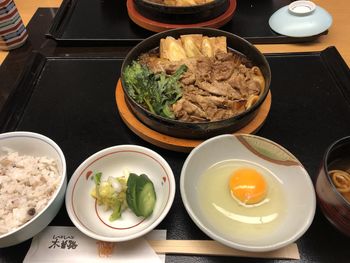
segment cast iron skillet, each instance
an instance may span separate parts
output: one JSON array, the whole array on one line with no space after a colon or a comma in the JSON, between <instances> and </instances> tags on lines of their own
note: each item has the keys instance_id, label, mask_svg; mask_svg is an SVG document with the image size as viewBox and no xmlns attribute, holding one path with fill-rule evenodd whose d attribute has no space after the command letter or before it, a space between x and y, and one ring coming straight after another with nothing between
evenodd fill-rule
<instances>
[{"instance_id":1,"label":"cast iron skillet","mask_svg":"<svg viewBox=\"0 0 350 263\"><path fill-rule=\"evenodd\" d=\"M154 35L144 40L132 49L126 57L122 65L121 72L121 79L127 105L135 116L142 122L152 129L161 133L180 138L202 139L211 137L219 134L232 133L243 127L256 116L257 111L265 99L268 93L271 80L271 73L269 65L263 54L249 42L238 36L221 30L208 28L181 28L162 32ZM123 73L125 68L134 60L137 60L140 54L145 53L159 46L160 39L169 36L177 38L185 34L200 34L211 37L218 36L226 36L227 40L227 46L243 54L252 61L252 63L260 68L265 79L265 89L260 96L259 100L250 108L246 111L236 116L224 120L198 123L186 122L168 119L154 114L141 106L129 96L127 91Z\"/></svg>"},{"instance_id":2,"label":"cast iron skillet","mask_svg":"<svg viewBox=\"0 0 350 263\"><path fill-rule=\"evenodd\" d=\"M223 14L227 9L229 5L229 0L215 0L206 4L199 5L193 6L186 6L182 7L178 6L168 6L156 3L146 0L134 0L135 6L139 13L145 17L153 20L165 23L176 24L190 24L197 23L210 20Z\"/></svg>"}]
</instances>

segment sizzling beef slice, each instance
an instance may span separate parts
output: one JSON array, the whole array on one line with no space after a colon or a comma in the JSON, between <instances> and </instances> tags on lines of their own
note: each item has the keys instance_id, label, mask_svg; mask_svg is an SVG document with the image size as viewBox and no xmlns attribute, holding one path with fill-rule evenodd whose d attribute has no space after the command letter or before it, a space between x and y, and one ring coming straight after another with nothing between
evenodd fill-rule
<instances>
[{"instance_id":1,"label":"sizzling beef slice","mask_svg":"<svg viewBox=\"0 0 350 263\"><path fill-rule=\"evenodd\" d=\"M198 60L197 63L196 67L193 69L192 69L196 77L196 80L199 81L210 81L212 77L212 60L211 58L203 57Z\"/></svg>"},{"instance_id":2,"label":"sizzling beef slice","mask_svg":"<svg viewBox=\"0 0 350 263\"><path fill-rule=\"evenodd\" d=\"M234 63L231 61L226 61L222 62L217 62L213 64L213 79L215 79L217 81L223 81L229 79L232 74L234 70Z\"/></svg>"},{"instance_id":3,"label":"sizzling beef slice","mask_svg":"<svg viewBox=\"0 0 350 263\"><path fill-rule=\"evenodd\" d=\"M206 113L197 105L184 98L182 98L173 105L173 111L176 112L177 117L182 120L190 122L206 121Z\"/></svg>"},{"instance_id":4,"label":"sizzling beef slice","mask_svg":"<svg viewBox=\"0 0 350 263\"><path fill-rule=\"evenodd\" d=\"M195 83L196 79L196 77L194 73L190 71L188 71L184 73L181 79L181 83L186 86L189 85L191 85Z\"/></svg>"},{"instance_id":5,"label":"sizzling beef slice","mask_svg":"<svg viewBox=\"0 0 350 263\"><path fill-rule=\"evenodd\" d=\"M183 86L182 93L182 98L172 105L172 109L175 115L176 119L188 122L202 122L223 120L234 116L244 111L256 102L265 85L264 79L259 68L255 66L252 67L247 59L240 55L230 52L226 53L218 53L213 57L189 58L181 61L173 62L158 58L151 55L146 55L142 57L142 63L146 64L153 72L165 71L166 73L171 74L182 64L186 64L188 68L180 80Z\"/></svg>"},{"instance_id":6,"label":"sizzling beef slice","mask_svg":"<svg viewBox=\"0 0 350 263\"><path fill-rule=\"evenodd\" d=\"M206 114L206 120L218 120L225 119L229 117L233 114L238 113L244 111L244 106L245 102L237 100L237 101L230 100L224 97L212 96L206 96L195 94L186 94L186 99L190 101L195 104L200 106Z\"/></svg>"},{"instance_id":7,"label":"sizzling beef slice","mask_svg":"<svg viewBox=\"0 0 350 263\"><path fill-rule=\"evenodd\" d=\"M230 99L237 99L237 100L241 99L241 97L239 93L228 83L227 82L223 82L213 81L212 83L206 82L196 82L196 84L199 88L208 92L213 95L219 96L223 96Z\"/></svg>"}]
</instances>

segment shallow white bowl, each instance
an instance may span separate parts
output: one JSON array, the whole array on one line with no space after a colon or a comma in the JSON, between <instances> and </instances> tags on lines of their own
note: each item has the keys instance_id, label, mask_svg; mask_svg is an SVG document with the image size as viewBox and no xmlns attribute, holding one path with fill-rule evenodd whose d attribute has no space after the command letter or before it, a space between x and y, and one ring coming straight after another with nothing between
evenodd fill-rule
<instances>
[{"instance_id":1,"label":"shallow white bowl","mask_svg":"<svg viewBox=\"0 0 350 263\"><path fill-rule=\"evenodd\" d=\"M175 193L175 182L173 173L169 165L160 155L153 151L144 147L132 145L119 145L102 150L94 154L85 160L76 170L70 180L67 188L66 197L66 207L70 218L76 227L85 234L95 239L104 241L117 242L130 240L141 236L147 233L156 227L164 218L167 214L173 202ZM154 185L156 193L156 204L153 213L146 219L135 216L133 212L129 209L123 212L121 218L111 222L109 218L111 211L104 211L102 207L97 205L95 199L91 196L91 192L95 185L92 176L97 172L102 172L102 177L108 178L109 176L118 177L124 175L125 171L140 174L144 173L150 178Z\"/></svg>"},{"instance_id":2,"label":"shallow white bowl","mask_svg":"<svg viewBox=\"0 0 350 263\"><path fill-rule=\"evenodd\" d=\"M198 146L190 153L183 166L180 181L180 189L183 202L188 213L194 222L202 231L215 240L225 245L241 250L257 252L276 250L293 242L303 235L313 221L316 206L315 193L312 182L307 172L299 161L289 152L279 145L267 139L252 135L222 135L207 140ZM287 206L286 213L281 222L267 234L260 237L250 234L249 238L229 233L225 235L221 234L210 222L206 214L202 212L201 204L202 200L198 197L198 187L199 179L208 168L221 161L232 159L248 162L264 169L275 176L281 182L282 192L285 198L285 202Z\"/></svg>"},{"instance_id":3,"label":"shallow white bowl","mask_svg":"<svg viewBox=\"0 0 350 263\"><path fill-rule=\"evenodd\" d=\"M43 156L55 159L57 162L59 171L61 175L61 181L56 191L51 199L43 210L32 218L32 219L16 229L0 236L0 247L6 247L20 243L34 236L44 229L53 219L55 217L62 205L66 188L67 181L66 176L66 161L63 152L57 144L46 136L40 134L29 132L11 132L0 134L0 153L3 153L3 147L8 148L19 153L20 155Z\"/></svg>"}]
</instances>

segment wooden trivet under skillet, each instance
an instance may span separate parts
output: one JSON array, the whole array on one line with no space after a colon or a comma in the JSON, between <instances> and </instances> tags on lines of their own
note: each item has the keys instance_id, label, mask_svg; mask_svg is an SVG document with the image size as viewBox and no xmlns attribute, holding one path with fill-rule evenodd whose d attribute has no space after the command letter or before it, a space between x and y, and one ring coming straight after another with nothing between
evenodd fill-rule
<instances>
[{"instance_id":1,"label":"wooden trivet under skillet","mask_svg":"<svg viewBox=\"0 0 350 263\"><path fill-rule=\"evenodd\" d=\"M119 79L116 87L115 96L118 110L121 117L125 124L137 135L146 141L159 147L179 152L189 152L195 147L204 141L203 139L201 140L178 138L163 134L153 130L144 124L131 112L126 103L124 98L124 94L122 86L120 79ZM252 134L256 132L261 128L265 121L268 115L271 105L271 92L270 90L265 100L258 110L257 114L252 121L247 124L246 126L235 132L236 133L241 133Z\"/></svg>"},{"instance_id":2,"label":"wooden trivet under skillet","mask_svg":"<svg viewBox=\"0 0 350 263\"><path fill-rule=\"evenodd\" d=\"M167 30L179 28L198 27L205 27L218 28L223 26L231 20L233 16L234 12L236 8L236 0L231 0L227 9L223 14L213 19L206 21L198 23L190 24L174 24L158 22L151 19L145 17L139 13L135 7L134 0L127 0L127 6L128 14L131 20L135 23L141 27L154 32L161 32Z\"/></svg>"}]
</instances>

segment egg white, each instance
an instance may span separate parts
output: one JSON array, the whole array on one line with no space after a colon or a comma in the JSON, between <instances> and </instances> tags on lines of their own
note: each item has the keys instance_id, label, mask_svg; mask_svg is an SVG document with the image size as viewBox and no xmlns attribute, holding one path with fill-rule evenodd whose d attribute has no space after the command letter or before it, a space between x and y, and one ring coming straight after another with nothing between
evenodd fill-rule
<instances>
[{"instance_id":1,"label":"egg white","mask_svg":"<svg viewBox=\"0 0 350 263\"><path fill-rule=\"evenodd\" d=\"M282 182L270 171L263 167L255 163L236 159L227 160L217 163L206 170L200 177L197 188L197 193L199 205L204 217L213 228L222 236L230 239L235 238L248 243L252 238L257 239L262 238L277 229L287 211L287 205L283 190ZM229 186L229 180L233 172L242 167L254 169L262 175L266 181L268 189L266 198L260 203L253 205L244 205L233 198Z\"/></svg>"}]
</instances>

